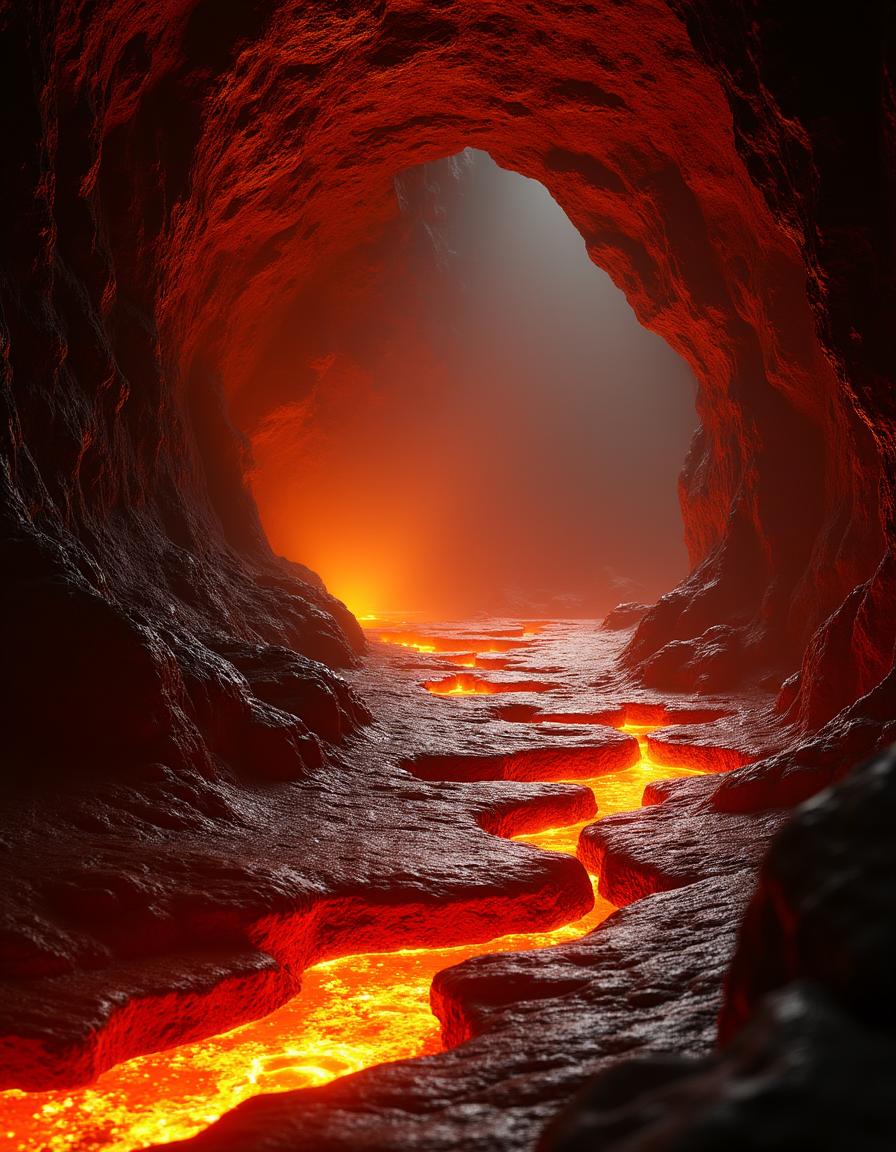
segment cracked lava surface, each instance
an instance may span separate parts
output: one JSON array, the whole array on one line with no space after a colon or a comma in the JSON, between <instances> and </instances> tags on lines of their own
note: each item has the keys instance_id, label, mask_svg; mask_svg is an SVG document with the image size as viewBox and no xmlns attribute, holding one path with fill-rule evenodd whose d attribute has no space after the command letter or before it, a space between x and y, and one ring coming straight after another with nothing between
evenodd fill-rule
<instances>
[{"instance_id":1,"label":"cracked lava surface","mask_svg":"<svg viewBox=\"0 0 896 1152\"><path fill-rule=\"evenodd\" d=\"M119 1152L186 1138L197 1133L250 1096L315 1086L373 1065L431 1054L441 1050L440 1024L430 1008L430 988L435 973L469 958L490 953L538 949L573 940L588 933L615 910L597 891L597 877L593 877L595 906L581 918L550 931L501 936L476 945L350 955L313 966L304 973L302 993L266 1017L217 1036L126 1061L106 1072L89 1088L43 1092L9 1091L0 1095L0 1134L16 1152L100 1152ZM698 773L697 769L653 762L646 736L661 725L618 724L619 729L637 737L640 755L632 766L588 779L579 771L567 779L592 789L600 818L639 807L648 783ZM575 855L581 830L596 819L593 815L577 823L530 832L512 837L542 850ZM413 648L428 655L429 648L418 641Z\"/></svg>"}]
</instances>

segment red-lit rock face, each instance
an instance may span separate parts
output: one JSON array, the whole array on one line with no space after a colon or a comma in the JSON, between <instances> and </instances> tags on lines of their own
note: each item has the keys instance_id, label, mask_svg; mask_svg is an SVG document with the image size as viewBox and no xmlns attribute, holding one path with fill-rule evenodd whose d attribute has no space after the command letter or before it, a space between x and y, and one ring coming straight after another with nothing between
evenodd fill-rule
<instances>
[{"instance_id":1,"label":"red-lit rock face","mask_svg":"<svg viewBox=\"0 0 896 1152\"><path fill-rule=\"evenodd\" d=\"M773 103L755 107L711 36L693 9L687 26L668 4L645 1L603 13L538 4L472 13L463 5L246 5L176 4L153 10L117 5L97 16L73 2L61 8L57 50L44 76L20 77L29 88L49 84L55 100L36 107L51 146L44 157L53 182L22 181L22 198L38 187L37 216L53 223L27 253L49 272L55 259L68 269L49 290L59 323L32 374L74 374L88 394L67 412L68 460L50 469L35 441L37 467L75 521L122 498L123 474L134 465L150 510L161 493L198 483L231 543L244 552L264 549L238 484L239 458L212 397L217 378L247 420L277 403L284 382L257 375L283 311L306 299L309 316L322 317L346 294L376 291L378 249L397 228L391 177L402 168L473 145L489 150L502 164L544 181L585 237L592 255L625 289L639 316L689 359L700 381L702 426L680 488L694 574L642 622L629 655L652 684L732 684L746 672L793 669L811 633L860 581L870 579L883 552L877 501L880 450L888 449L888 425L872 429L880 367L862 366L840 320L825 327L825 353L814 332L832 285L822 266L830 243L809 254L812 203L804 187L782 204L792 154L811 155L812 138ZM840 664L853 635L862 641L858 667L799 701L807 723L826 719L885 672L880 581L813 648L810 666ZM729 98L738 112L765 115L763 133L733 124ZM24 338L19 334L11 354L21 376ZM840 316L847 275L833 281ZM191 463L198 448L204 484ZM189 528L175 530L189 551ZM806 296L807 264L815 311ZM139 438L152 422L152 444Z\"/></svg>"},{"instance_id":2,"label":"red-lit rock face","mask_svg":"<svg viewBox=\"0 0 896 1152\"><path fill-rule=\"evenodd\" d=\"M462 6L341 11L280 8L260 41L245 47L208 112L198 150L192 197L178 218L166 255L162 310L181 353L212 355L238 408L260 407L257 365L278 310L302 293L311 301L353 299L377 288L377 245L396 225L392 178L397 170L475 144L509 166L544 182L586 238L592 255L625 289L638 314L688 358L702 384L703 433L692 451L682 489L686 534L697 573L642 626L632 652L654 684L731 684L748 669L794 666L810 633L856 583L870 574L881 553L875 510L877 477L866 432L843 397L815 336L800 252L753 185L738 154L724 90L690 45L685 29L665 5L643 3L600 17L540 7L471 18ZM655 654L669 640L693 641L718 624L726 629L697 643Z\"/></svg>"}]
</instances>

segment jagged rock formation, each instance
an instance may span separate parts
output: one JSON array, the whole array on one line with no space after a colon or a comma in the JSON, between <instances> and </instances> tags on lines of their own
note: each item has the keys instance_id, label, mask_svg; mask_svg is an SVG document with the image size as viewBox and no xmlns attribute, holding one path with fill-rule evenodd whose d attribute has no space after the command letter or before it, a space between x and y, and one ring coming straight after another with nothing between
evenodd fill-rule
<instances>
[{"instance_id":1,"label":"jagged rock formation","mask_svg":"<svg viewBox=\"0 0 896 1152\"><path fill-rule=\"evenodd\" d=\"M700 383L701 426L681 482L682 508L694 572L638 623L624 662L650 688L710 691L752 683L780 689L779 710L807 736L806 751L742 767L700 801L720 820L807 797L893 735L895 410L892 384L894 101L888 3L870 3L844 19L756 1L636 0L626 5L342 3L175 0L159 5L45 0L1 8L6 208L2 275L2 504L5 784L17 834L39 836L42 803L79 822L87 843L113 829L130 845L152 828L216 838L241 826L240 800L257 794L260 776L306 781L368 714L332 668L349 666L364 644L356 623L308 571L271 555L243 485L246 430L281 401L289 382L262 372L287 308L305 302L315 332L351 290L375 293L379 263L402 229L391 180L397 170L474 145L549 188L643 320L689 360ZM60 937L20 870L30 858L9 852L0 963L7 977L95 968L124 946L90 929L109 896L74 899L64 877L39 898L77 923ZM693 859L662 868L687 886L655 897L675 908L696 894ZM694 1030L709 1037L706 997L696 1005ZM108 889L116 906L144 896ZM705 883L730 884L730 866ZM348 818L344 836L366 835ZM644 828L668 819L646 811ZM224 903L241 892L229 878Z\"/></svg>"},{"instance_id":2,"label":"jagged rock formation","mask_svg":"<svg viewBox=\"0 0 896 1152\"><path fill-rule=\"evenodd\" d=\"M796 984L767 1000L748 1029L720 1056L696 1066L659 1057L621 1064L594 1080L549 1126L538 1145L538 1152L584 1152L597 1146L608 1149L709 1152L720 1147L775 1152L804 1147L830 1152L848 1145L874 1152L891 1148L896 1116L890 1096L882 1087L894 1074L891 1040L865 1029L835 1009L820 990Z\"/></svg>"},{"instance_id":3,"label":"jagged rock formation","mask_svg":"<svg viewBox=\"0 0 896 1152\"><path fill-rule=\"evenodd\" d=\"M870 1150L889 1148L896 1130L896 1110L889 1087L893 1071L892 1044L894 1021L887 994L894 919L892 811L896 797L896 761L892 752L863 766L849 779L805 805L774 841L747 912L728 976L720 1023L723 1052L699 1064L671 1058L620 1065L595 1079L547 1129L538 1148L543 1152L571 1152L586 1148L710 1149L725 1145L744 1149L839 1148L847 1144Z\"/></svg>"}]
</instances>

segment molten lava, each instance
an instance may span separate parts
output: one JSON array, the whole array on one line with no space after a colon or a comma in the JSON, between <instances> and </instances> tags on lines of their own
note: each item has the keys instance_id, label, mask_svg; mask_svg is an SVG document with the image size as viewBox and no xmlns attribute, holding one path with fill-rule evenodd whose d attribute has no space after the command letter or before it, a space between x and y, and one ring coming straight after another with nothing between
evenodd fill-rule
<instances>
[{"instance_id":1,"label":"molten lava","mask_svg":"<svg viewBox=\"0 0 896 1152\"><path fill-rule=\"evenodd\" d=\"M522 629L502 630L498 635L492 632L478 636L441 636L433 634L404 631L374 631L375 638L382 643L408 648L427 653L468 654L475 655L511 652L518 649L527 647L533 634L525 633Z\"/></svg>"},{"instance_id":2,"label":"molten lava","mask_svg":"<svg viewBox=\"0 0 896 1152\"><path fill-rule=\"evenodd\" d=\"M35 1093L11 1091L2 1094L2 1129L11 1152L125 1152L151 1144L187 1139L251 1096L318 1085L372 1065L434 1053L441 1048L439 1023L430 1009L429 989L437 971L471 957L497 951L524 951L573 940L592 930L615 909L598 895L594 877L595 905L587 915L556 930L506 936L478 945L355 955L318 964L304 973L302 993L270 1016L205 1040L130 1060L104 1073L91 1088ZM601 817L639 807L646 786L658 780L693 774L691 769L656 764L650 757L646 736L654 726L625 724L623 730L637 736L642 754L635 766L583 782L593 790ZM580 832L592 819L513 838L545 850L575 855Z\"/></svg>"},{"instance_id":3,"label":"molten lava","mask_svg":"<svg viewBox=\"0 0 896 1152\"><path fill-rule=\"evenodd\" d=\"M490 695L517 692L540 692L549 691L552 686L529 680L511 681L490 681L465 672L442 680L430 680L424 682L424 687L433 694L446 696L469 695Z\"/></svg>"},{"instance_id":4,"label":"molten lava","mask_svg":"<svg viewBox=\"0 0 896 1152\"><path fill-rule=\"evenodd\" d=\"M407 640L397 640L392 642L400 646L410 648L422 653L433 653L437 650L433 644L420 643Z\"/></svg>"},{"instance_id":5,"label":"molten lava","mask_svg":"<svg viewBox=\"0 0 896 1152\"><path fill-rule=\"evenodd\" d=\"M460 674L440 681L427 681L423 686L430 692L437 695L488 695L495 694L501 690L498 686L474 676L466 674Z\"/></svg>"}]
</instances>

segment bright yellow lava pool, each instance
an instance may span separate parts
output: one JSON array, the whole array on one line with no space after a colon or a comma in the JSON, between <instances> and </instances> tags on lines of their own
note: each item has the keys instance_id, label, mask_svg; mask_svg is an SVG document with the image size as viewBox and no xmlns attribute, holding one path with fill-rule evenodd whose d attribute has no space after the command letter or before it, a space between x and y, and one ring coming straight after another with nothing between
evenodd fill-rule
<instances>
[{"instance_id":1,"label":"bright yellow lava pool","mask_svg":"<svg viewBox=\"0 0 896 1152\"><path fill-rule=\"evenodd\" d=\"M483 953L534 949L575 939L590 931L615 909L598 896L593 909L583 918L551 932L506 936L479 945L354 955L316 965L305 973L302 994L265 1018L214 1037L125 1062L103 1074L91 1088L30 1094L13 1090L0 1094L0 1144L17 1152L121 1152L192 1136L250 1096L317 1085L372 1065L438 1052L441 1048L439 1023L430 1011L429 989L437 971ZM648 756L645 735L653 728L626 726L622 729L639 737L641 760L631 768L588 781L576 780L593 788L601 817L639 807L644 787L653 781L694 774L692 769L655 765ZM580 830L595 818L581 823L516 838L546 850L574 854Z\"/></svg>"}]
</instances>

